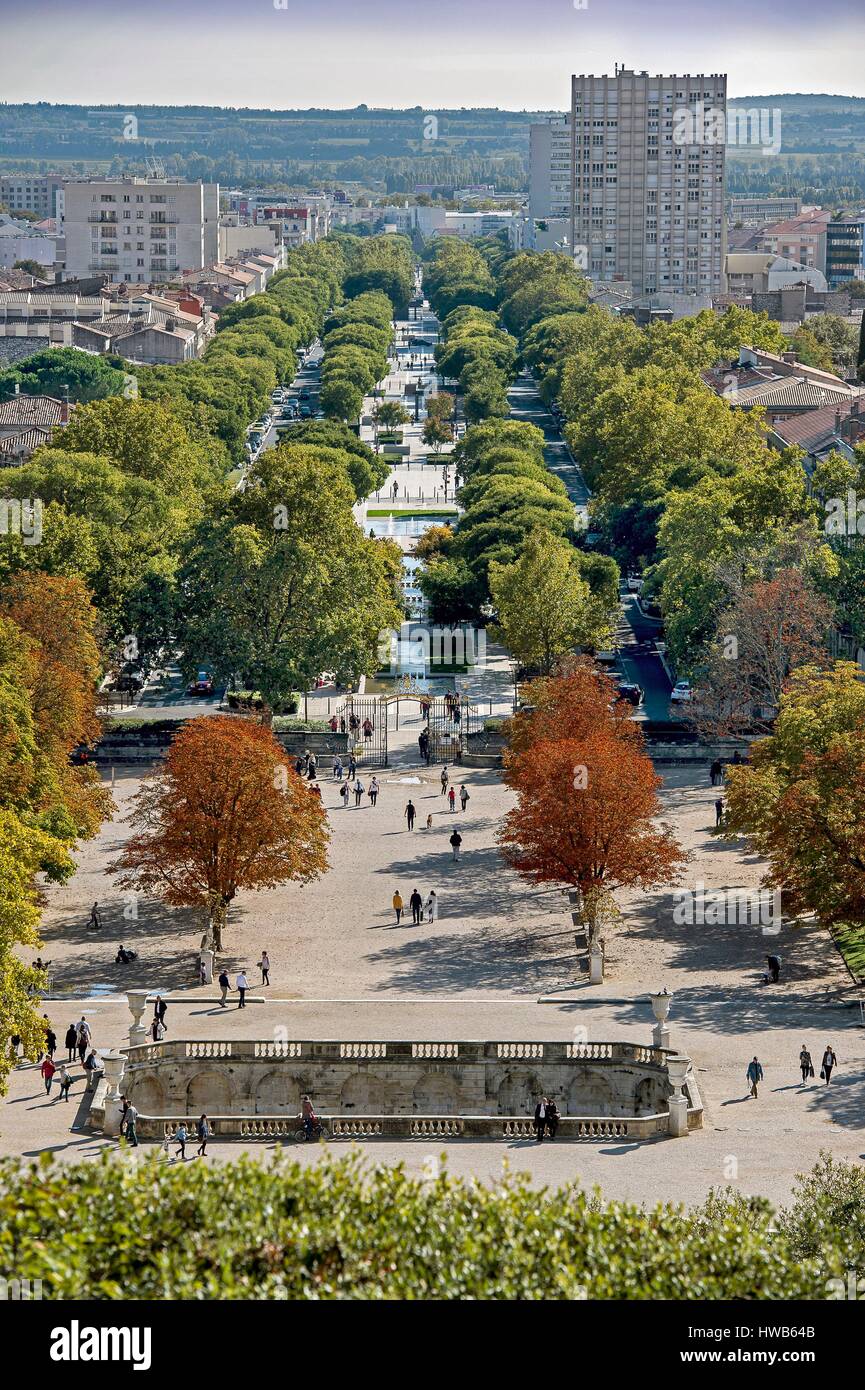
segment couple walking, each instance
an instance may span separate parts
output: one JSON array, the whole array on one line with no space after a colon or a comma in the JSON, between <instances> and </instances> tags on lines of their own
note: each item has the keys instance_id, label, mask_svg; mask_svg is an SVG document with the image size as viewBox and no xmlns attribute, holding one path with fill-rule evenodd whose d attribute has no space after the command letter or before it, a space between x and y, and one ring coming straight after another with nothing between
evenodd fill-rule
<instances>
[{"instance_id":1,"label":"couple walking","mask_svg":"<svg viewBox=\"0 0 865 1390\"><path fill-rule=\"evenodd\" d=\"M764 1079L764 1072L758 1057L754 1056L747 1069L746 1075L752 1099L758 1097L758 1087ZM820 1076L828 1086L833 1071L837 1065L837 1057L831 1045L827 1044L822 1059ZM814 1076L814 1068L810 1052L804 1043L799 1053L799 1065L803 1085Z\"/></svg>"},{"instance_id":2,"label":"couple walking","mask_svg":"<svg viewBox=\"0 0 865 1390\"><path fill-rule=\"evenodd\" d=\"M414 888L409 899L409 906L412 912L412 925L419 925L423 919L422 913L426 912L426 920L431 923L436 921L438 917L438 902L437 895L434 889L430 891L425 903L417 888ZM400 924L404 908L404 903L398 888L393 894L392 905L396 915L396 924Z\"/></svg>"}]
</instances>

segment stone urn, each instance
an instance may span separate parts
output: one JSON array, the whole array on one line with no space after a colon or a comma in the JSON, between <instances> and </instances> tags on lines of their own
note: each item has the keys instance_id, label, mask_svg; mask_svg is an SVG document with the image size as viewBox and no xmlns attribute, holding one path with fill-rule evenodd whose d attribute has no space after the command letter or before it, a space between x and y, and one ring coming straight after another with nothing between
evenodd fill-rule
<instances>
[{"instance_id":1,"label":"stone urn","mask_svg":"<svg viewBox=\"0 0 865 1390\"><path fill-rule=\"evenodd\" d=\"M119 1134L120 1120L119 1098L121 1093L120 1088L127 1058L120 1052L108 1051L102 1054L103 1072L105 1082L103 1132L111 1134Z\"/></svg>"},{"instance_id":2,"label":"stone urn","mask_svg":"<svg viewBox=\"0 0 865 1390\"><path fill-rule=\"evenodd\" d=\"M129 1031L129 1047L141 1046L146 1042L147 1031L141 1020L145 1010L150 991L145 989L127 991L127 1002L134 1020Z\"/></svg>"},{"instance_id":3,"label":"stone urn","mask_svg":"<svg viewBox=\"0 0 865 1390\"><path fill-rule=\"evenodd\" d=\"M690 1065L690 1058L679 1055L672 1055L667 1058L668 1077L674 1093L668 1098L669 1116L669 1134L673 1137L683 1137L688 1134L687 1099L682 1090Z\"/></svg>"},{"instance_id":4,"label":"stone urn","mask_svg":"<svg viewBox=\"0 0 865 1390\"><path fill-rule=\"evenodd\" d=\"M659 992L653 993L649 996L656 1021L653 1031L653 1045L658 1048L668 1049L670 1044L669 1030L666 1023L669 1013L673 995L665 989Z\"/></svg>"}]
</instances>

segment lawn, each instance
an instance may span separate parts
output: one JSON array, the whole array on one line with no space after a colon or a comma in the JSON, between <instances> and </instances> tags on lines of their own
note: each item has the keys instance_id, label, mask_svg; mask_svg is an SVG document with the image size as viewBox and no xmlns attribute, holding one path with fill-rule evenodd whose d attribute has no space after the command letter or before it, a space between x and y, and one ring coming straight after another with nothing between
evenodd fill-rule
<instances>
[{"instance_id":1,"label":"lawn","mask_svg":"<svg viewBox=\"0 0 865 1390\"><path fill-rule=\"evenodd\" d=\"M861 927L854 926L849 924L840 924L832 928L833 937L852 975L858 980L865 979L865 930Z\"/></svg>"}]
</instances>

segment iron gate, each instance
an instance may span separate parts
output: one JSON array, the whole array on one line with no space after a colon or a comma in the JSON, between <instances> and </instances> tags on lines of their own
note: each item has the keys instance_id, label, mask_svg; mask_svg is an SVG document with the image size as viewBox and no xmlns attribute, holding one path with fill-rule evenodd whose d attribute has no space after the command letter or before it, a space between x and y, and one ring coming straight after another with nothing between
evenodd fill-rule
<instances>
[{"instance_id":1,"label":"iron gate","mask_svg":"<svg viewBox=\"0 0 865 1390\"><path fill-rule=\"evenodd\" d=\"M387 702L376 697L349 695L337 711L341 730L348 734L348 752L353 753L358 766L373 767L388 767L387 733L388 713Z\"/></svg>"}]
</instances>

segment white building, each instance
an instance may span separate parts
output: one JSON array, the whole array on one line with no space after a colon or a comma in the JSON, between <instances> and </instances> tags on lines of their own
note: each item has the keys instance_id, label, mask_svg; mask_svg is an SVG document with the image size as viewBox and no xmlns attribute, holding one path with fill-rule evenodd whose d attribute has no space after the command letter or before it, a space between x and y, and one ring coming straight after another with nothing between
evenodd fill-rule
<instances>
[{"instance_id":1,"label":"white building","mask_svg":"<svg viewBox=\"0 0 865 1390\"><path fill-rule=\"evenodd\" d=\"M549 217L570 217L571 201L571 139L570 122L566 117L529 125L530 152L529 157L529 216L535 219L545 219Z\"/></svg>"},{"instance_id":2,"label":"white building","mask_svg":"<svg viewBox=\"0 0 865 1390\"><path fill-rule=\"evenodd\" d=\"M828 287L825 275L818 269L772 253L756 252L729 252L725 258L725 275L727 292L732 295L740 294L746 296L756 293L766 293L803 283L809 285L816 292L825 293Z\"/></svg>"},{"instance_id":3,"label":"white building","mask_svg":"<svg viewBox=\"0 0 865 1390\"><path fill-rule=\"evenodd\" d=\"M64 185L64 223L67 275L74 278L108 270L114 280L135 283L165 282L186 270L198 270L218 260L219 185L147 178L72 181Z\"/></svg>"},{"instance_id":4,"label":"white building","mask_svg":"<svg viewBox=\"0 0 865 1390\"><path fill-rule=\"evenodd\" d=\"M571 108L572 226L570 240L580 263L594 279L630 281L637 295L665 291L716 294L722 292L726 231L724 191L726 124L726 75L664 76L617 68L614 76L572 76Z\"/></svg>"},{"instance_id":5,"label":"white building","mask_svg":"<svg viewBox=\"0 0 865 1390\"><path fill-rule=\"evenodd\" d=\"M6 214L0 214L0 268L6 269L14 267L16 261L31 260L46 268L46 279L52 279L57 252L57 239L26 221L20 221Z\"/></svg>"}]
</instances>

